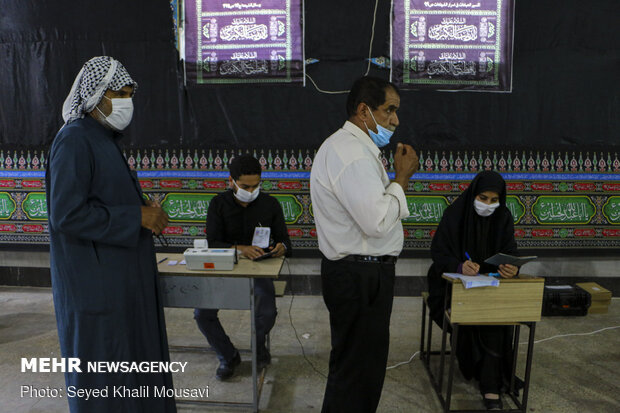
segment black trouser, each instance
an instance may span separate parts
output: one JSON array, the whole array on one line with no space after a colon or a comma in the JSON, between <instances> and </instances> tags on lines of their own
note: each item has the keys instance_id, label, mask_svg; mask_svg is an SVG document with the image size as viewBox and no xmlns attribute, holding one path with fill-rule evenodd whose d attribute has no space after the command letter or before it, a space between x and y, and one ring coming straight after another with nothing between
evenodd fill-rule
<instances>
[{"instance_id":1,"label":"black trouser","mask_svg":"<svg viewBox=\"0 0 620 413\"><path fill-rule=\"evenodd\" d=\"M322 409L322 413L356 413L375 412L380 398L385 376L389 346L389 328L394 292L395 265L391 263L354 262L341 260L331 261L323 258L321 266L322 287L323 297L330 314L331 340L332 347L329 363L329 372Z\"/></svg>"},{"instance_id":2,"label":"black trouser","mask_svg":"<svg viewBox=\"0 0 620 413\"><path fill-rule=\"evenodd\" d=\"M256 278L254 282L255 314L257 349L258 357L264 356L267 351L265 345L266 337L274 325L277 314L274 285L273 280L264 278ZM217 309L206 309L196 308L194 311L194 317L199 328L209 343L215 349L219 362L230 362L237 355L237 350L225 332L219 320Z\"/></svg>"},{"instance_id":3,"label":"black trouser","mask_svg":"<svg viewBox=\"0 0 620 413\"><path fill-rule=\"evenodd\" d=\"M459 326L459 332L458 343L456 351L460 369L466 379L474 377L478 380L481 393L500 393L504 383L509 383L512 370L513 355L512 350L512 326L476 326Z\"/></svg>"},{"instance_id":4,"label":"black trouser","mask_svg":"<svg viewBox=\"0 0 620 413\"><path fill-rule=\"evenodd\" d=\"M479 381L480 391L483 395L486 393L500 393L504 381L509 382L512 369L512 362L511 327L503 326L477 326L482 353L482 357L479 363L477 372Z\"/></svg>"}]
</instances>

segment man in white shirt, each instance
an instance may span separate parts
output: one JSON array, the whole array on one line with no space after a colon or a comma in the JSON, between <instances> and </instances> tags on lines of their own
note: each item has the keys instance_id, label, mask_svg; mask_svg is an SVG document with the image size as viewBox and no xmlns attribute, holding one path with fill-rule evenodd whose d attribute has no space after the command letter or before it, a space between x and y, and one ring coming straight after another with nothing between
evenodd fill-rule
<instances>
[{"instance_id":1,"label":"man in white shirt","mask_svg":"<svg viewBox=\"0 0 620 413\"><path fill-rule=\"evenodd\" d=\"M331 340L332 347L329 364L329 372L323 404L322 413L375 412L380 398L386 369L389 344L389 326L394 292L395 262L403 246L403 230L401 220L409 215L405 195L410 177L419 167L418 156L411 146L398 143L394 158L395 180L391 183L381 161L380 147L385 146L399 123L396 113L400 104L400 95L395 85L378 78L364 77L354 83L347 100L348 121L322 144L314 159L310 182L312 202L320 250L324 256L321 267L323 297L330 314Z\"/></svg>"}]
</instances>

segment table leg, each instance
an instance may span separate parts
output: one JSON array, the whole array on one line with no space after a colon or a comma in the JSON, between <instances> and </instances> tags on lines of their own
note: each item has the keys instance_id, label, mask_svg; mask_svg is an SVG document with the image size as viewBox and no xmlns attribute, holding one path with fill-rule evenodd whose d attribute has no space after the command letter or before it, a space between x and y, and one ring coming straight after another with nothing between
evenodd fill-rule
<instances>
[{"instance_id":1,"label":"table leg","mask_svg":"<svg viewBox=\"0 0 620 413\"><path fill-rule=\"evenodd\" d=\"M426 345L427 351L426 358L426 362L430 367L430 356L432 352L431 346L432 342L432 325L433 321L434 320L430 319L430 313L429 315L428 325L427 332L427 347Z\"/></svg>"},{"instance_id":2,"label":"table leg","mask_svg":"<svg viewBox=\"0 0 620 413\"><path fill-rule=\"evenodd\" d=\"M424 300L424 298L422 298L422 316L421 329L420 350L420 359L425 360L424 342L425 336L426 311L426 304Z\"/></svg>"},{"instance_id":3,"label":"table leg","mask_svg":"<svg viewBox=\"0 0 620 413\"><path fill-rule=\"evenodd\" d=\"M446 342L447 328L450 323L447 318L447 314L449 299L448 297L451 296L452 291L452 287L451 283L447 283L445 290L444 297L444 303L442 325L442 343L440 357L440 364L439 371L438 384L439 392L442 392L443 375L445 354ZM429 338L429 350L430 348L430 336ZM451 349L451 353L455 350Z\"/></svg>"},{"instance_id":4,"label":"table leg","mask_svg":"<svg viewBox=\"0 0 620 413\"><path fill-rule=\"evenodd\" d=\"M253 412L256 413L258 412L258 395L257 372L257 343L256 336L255 313L254 279L249 277L250 287L250 305L251 327L251 339L252 361L252 374L253 396Z\"/></svg>"},{"instance_id":5,"label":"table leg","mask_svg":"<svg viewBox=\"0 0 620 413\"><path fill-rule=\"evenodd\" d=\"M531 367L533 356L533 352L535 333L535 322L530 322L532 323L528 323L530 330L527 353L525 372L524 385L522 403L522 411L525 412L527 411L527 403L529 388L530 381Z\"/></svg>"},{"instance_id":6,"label":"table leg","mask_svg":"<svg viewBox=\"0 0 620 413\"><path fill-rule=\"evenodd\" d=\"M514 386L515 382L516 370L518 355L518 349L520 334L520 325L516 325L514 328L513 352L513 361L512 366L511 377L509 385L509 394L514 394Z\"/></svg>"},{"instance_id":7,"label":"table leg","mask_svg":"<svg viewBox=\"0 0 620 413\"><path fill-rule=\"evenodd\" d=\"M442 341L440 357L440 362L438 380L438 387L440 394L442 391L443 376L445 359L446 346L447 332L447 328L446 328L449 323L447 322L445 312L444 314L444 319L443 323L444 327L442 330ZM451 348L451 355L454 351Z\"/></svg>"},{"instance_id":8,"label":"table leg","mask_svg":"<svg viewBox=\"0 0 620 413\"><path fill-rule=\"evenodd\" d=\"M452 327L451 347L450 356L450 362L448 376L447 389L444 410L446 413L450 411L451 396L453 380L455 360L456 348L457 344L459 324L453 324Z\"/></svg>"}]
</instances>

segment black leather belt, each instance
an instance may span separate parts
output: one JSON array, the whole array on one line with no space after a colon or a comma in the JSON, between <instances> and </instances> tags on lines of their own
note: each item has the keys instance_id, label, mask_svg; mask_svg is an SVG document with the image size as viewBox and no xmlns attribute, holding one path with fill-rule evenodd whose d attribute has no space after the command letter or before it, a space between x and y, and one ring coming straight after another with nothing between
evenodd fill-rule
<instances>
[{"instance_id":1,"label":"black leather belt","mask_svg":"<svg viewBox=\"0 0 620 413\"><path fill-rule=\"evenodd\" d=\"M342 260L355 262L376 263L380 263L395 264L397 260L396 256L387 255L381 256L354 255L349 255L342 258Z\"/></svg>"}]
</instances>

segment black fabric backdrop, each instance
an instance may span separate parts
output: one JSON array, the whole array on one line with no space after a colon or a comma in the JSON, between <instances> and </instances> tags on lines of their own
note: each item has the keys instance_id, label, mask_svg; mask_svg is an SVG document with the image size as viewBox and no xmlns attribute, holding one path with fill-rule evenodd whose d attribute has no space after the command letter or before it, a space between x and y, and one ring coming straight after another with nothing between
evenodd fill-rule
<instances>
[{"instance_id":1,"label":"black fabric backdrop","mask_svg":"<svg viewBox=\"0 0 620 413\"><path fill-rule=\"evenodd\" d=\"M29 0L0 0L0 146L41 147L53 137L62 123L61 106L81 65L92 56L108 54L120 60L140 85L135 100L136 112L125 141L127 145L146 147L163 146L315 148L345 120L345 95L320 94L309 81L306 88L291 86L183 86L183 78L174 44L169 0L110 0L99 2L68 0L41 1ZM618 50L620 3L616 0L555 0L519 1L516 6L513 88L512 94L457 92L403 91L399 115L401 124L394 138L427 148L521 147L525 148L618 147L620 54ZM375 0L306 0L305 55L322 60L306 69L323 90L344 90L365 71ZM388 55L390 1L379 0L372 56ZM389 71L372 67L371 74L387 78Z\"/></svg>"}]
</instances>

